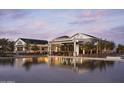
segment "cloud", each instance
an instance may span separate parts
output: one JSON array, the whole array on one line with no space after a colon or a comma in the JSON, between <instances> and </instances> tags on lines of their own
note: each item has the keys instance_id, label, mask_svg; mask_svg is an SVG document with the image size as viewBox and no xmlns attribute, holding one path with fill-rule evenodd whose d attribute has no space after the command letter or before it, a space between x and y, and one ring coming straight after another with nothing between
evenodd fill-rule
<instances>
[{"instance_id":1,"label":"cloud","mask_svg":"<svg viewBox=\"0 0 124 93\"><path fill-rule=\"evenodd\" d=\"M6 36L10 37L15 38L14 40L21 37L29 38L48 39L52 39L62 35L70 35L70 36L78 32L86 33L97 36L98 37L108 38L110 40L114 40L118 42L124 42L123 40L124 34L123 28L124 30L123 22L124 10L89 10L81 9L77 10L73 9L69 10L21 10L4 9L0 10L0 37L8 35Z\"/></svg>"},{"instance_id":2,"label":"cloud","mask_svg":"<svg viewBox=\"0 0 124 93\"><path fill-rule=\"evenodd\" d=\"M24 35L28 34L28 32L22 31L19 29L16 28L14 29L9 30L11 29L1 29L0 32L0 36L6 36L7 34L8 37L11 36Z\"/></svg>"},{"instance_id":3,"label":"cloud","mask_svg":"<svg viewBox=\"0 0 124 93\"><path fill-rule=\"evenodd\" d=\"M111 29L110 32L112 35L112 37L118 40L122 41L122 39L124 44L124 26L119 26L121 27L116 27Z\"/></svg>"},{"instance_id":4,"label":"cloud","mask_svg":"<svg viewBox=\"0 0 124 93\"><path fill-rule=\"evenodd\" d=\"M77 15L77 18L80 18L78 19L82 18L86 18L99 19L107 14L102 10L88 10L81 13L82 14Z\"/></svg>"},{"instance_id":5,"label":"cloud","mask_svg":"<svg viewBox=\"0 0 124 93\"><path fill-rule=\"evenodd\" d=\"M74 25L79 25L91 23L95 22L97 20L91 19L87 19L89 20L79 20L68 23Z\"/></svg>"},{"instance_id":6,"label":"cloud","mask_svg":"<svg viewBox=\"0 0 124 93\"><path fill-rule=\"evenodd\" d=\"M111 41L115 41L116 43L120 43L124 44L124 25L116 27L114 27L108 30L99 32L100 33L96 33L96 36L99 36L105 39L107 39Z\"/></svg>"},{"instance_id":7,"label":"cloud","mask_svg":"<svg viewBox=\"0 0 124 93\"><path fill-rule=\"evenodd\" d=\"M24 15L25 17L27 13L23 10L17 9L0 9L0 19L19 19L24 17Z\"/></svg>"},{"instance_id":8,"label":"cloud","mask_svg":"<svg viewBox=\"0 0 124 93\"><path fill-rule=\"evenodd\" d=\"M6 24L5 26L0 25L0 37L3 38L9 38L15 40L22 37L25 38L44 39L44 38L46 39L50 36L49 33L51 32L46 33L46 36L44 31L45 27L46 29L48 24L47 23L47 22L41 19L37 18L33 18L31 19L29 18L28 20L26 19L21 20L24 22L19 23L19 25L17 25L17 23L16 22L13 23L12 21L10 25ZM16 23L15 25L14 23L15 23Z\"/></svg>"},{"instance_id":9,"label":"cloud","mask_svg":"<svg viewBox=\"0 0 124 93\"><path fill-rule=\"evenodd\" d=\"M18 27L19 28L22 30L27 31L31 31L36 30L34 31L45 29L43 28L47 27L48 23L47 25L47 22L39 19L33 19L31 20L30 20L26 22Z\"/></svg>"},{"instance_id":10,"label":"cloud","mask_svg":"<svg viewBox=\"0 0 124 93\"><path fill-rule=\"evenodd\" d=\"M115 34L121 34L119 33L123 34L122 33L124 34L124 26L121 26L113 28L110 30L113 32L115 32Z\"/></svg>"},{"instance_id":11,"label":"cloud","mask_svg":"<svg viewBox=\"0 0 124 93\"><path fill-rule=\"evenodd\" d=\"M78 18L74 21L69 23L69 24L76 25L76 24L79 25L91 23L95 22L99 20L107 14L104 12L105 11L99 10L94 11L96 12L89 10L82 12L74 17Z\"/></svg>"}]
</instances>

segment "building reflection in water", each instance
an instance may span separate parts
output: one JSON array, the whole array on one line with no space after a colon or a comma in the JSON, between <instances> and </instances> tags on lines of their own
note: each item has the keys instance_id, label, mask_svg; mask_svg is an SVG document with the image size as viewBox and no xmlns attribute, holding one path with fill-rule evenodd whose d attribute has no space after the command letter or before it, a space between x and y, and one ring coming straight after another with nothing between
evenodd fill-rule
<instances>
[{"instance_id":1,"label":"building reflection in water","mask_svg":"<svg viewBox=\"0 0 124 93\"><path fill-rule=\"evenodd\" d=\"M46 64L47 66L47 63L49 67L53 67L56 66L60 68L67 69L69 69L77 73L81 74L86 73L91 71L95 71L93 70L97 69L101 71L105 70L104 71L109 67L111 67L115 64L114 63L113 61L103 61L89 60L85 60L82 58L72 58L56 57L33 57L35 58L29 57L31 58L23 58L7 59L0 59L0 65L4 66L9 65L14 67L15 66L19 67L18 66L24 67L26 70L30 70L32 66L35 66L39 64Z\"/></svg>"},{"instance_id":2,"label":"building reflection in water","mask_svg":"<svg viewBox=\"0 0 124 93\"><path fill-rule=\"evenodd\" d=\"M81 74L86 73L92 71L96 69L99 69L101 71L106 70L106 68L111 67L115 64L114 63L113 61L102 61L98 60L100 61L96 60L85 60L82 58L70 58L56 57L49 57L50 66L58 66L63 68L67 68L72 70L76 72L77 73Z\"/></svg>"},{"instance_id":3,"label":"building reflection in water","mask_svg":"<svg viewBox=\"0 0 124 93\"><path fill-rule=\"evenodd\" d=\"M43 64L48 63L48 57L33 57L35 58L31 57L29 58L14 58L16 59L12 58L4 59L0 59L0 65L5 66L10 66L17 67L22 66L26 68L27 69L29 69L32 65Z\"/></svg>"},{"instance_id":4,"label":"building reflection in water","mask_svg":"<svg viewBox=\"0 0 124 93\"><path fill-rule=\"evenodd\" d=\"M30 70L31 66L34 66L35 65L48 63L48 57L32 57L28 58L16 58L15 61L15 65L17 66L21 66L25 67L26 70Z\"/></svg>"}]
</instances>

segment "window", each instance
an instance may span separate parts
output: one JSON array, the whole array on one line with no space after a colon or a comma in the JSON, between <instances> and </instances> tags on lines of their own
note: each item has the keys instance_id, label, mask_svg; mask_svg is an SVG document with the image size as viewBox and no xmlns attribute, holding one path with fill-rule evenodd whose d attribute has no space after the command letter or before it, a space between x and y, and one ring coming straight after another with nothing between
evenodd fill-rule
<instances>
[{"instance_id":1,"label":"window","mask_svg":"<svg viewBox=\"0 0 124 93\"><path fill-rule=\"evenodd\" d=\"M17 51L23 51L23 47L17 47Z\"/></svg>"},{"instance_id":2,"label":"window","mask_svg":"<svg viewBox=\"0 0 124 93\"><path fill-rule=\"evenodd\" d=\"M16 44L21 45L22 45L22 42L20 41Z\"/></svg>"}]
</instances>

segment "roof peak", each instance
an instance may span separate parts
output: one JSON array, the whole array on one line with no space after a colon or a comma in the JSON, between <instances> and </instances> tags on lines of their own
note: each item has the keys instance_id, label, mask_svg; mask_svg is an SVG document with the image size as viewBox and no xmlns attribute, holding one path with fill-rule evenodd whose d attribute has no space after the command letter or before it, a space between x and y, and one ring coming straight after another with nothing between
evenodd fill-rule
<instances>
[{"instance_id":1,"label":"roof peak","mask_svg":"<svg viewBox=\"0 0 124 93\"><path fill-rule=\"evenodd\" d=\"M78 34L82 34L93 38L97 38L91 35L79 32L71 36L72 37Z\"/></svg>"}]
</instances>

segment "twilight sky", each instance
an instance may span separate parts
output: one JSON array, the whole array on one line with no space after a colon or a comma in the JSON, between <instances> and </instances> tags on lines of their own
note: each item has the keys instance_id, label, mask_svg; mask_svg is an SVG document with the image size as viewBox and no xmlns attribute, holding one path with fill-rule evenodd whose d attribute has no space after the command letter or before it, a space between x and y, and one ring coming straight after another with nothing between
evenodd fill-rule
<instances>
[{"instance_id":1,"label":"twilight sky","mask_svg":"<svg viewBox=\"0 0 124 93\"><path fill-rule=\"evenodd\" d=\"M16 10L10 10L0 9L0 38L8 38L12 40L15 40L22 37L24 38L43 39L50 40L57 37L64 35L68 35L71 36L79 32L92 35L97 37L109 40L114 41L117 43L121 43L124 44L124 10L91 10L82 9L80 10L73 9L67 10L68 9L64 10L59 9L53 10L38 9L30 10L32 9Z\"/></svg>"}]
</instances>

